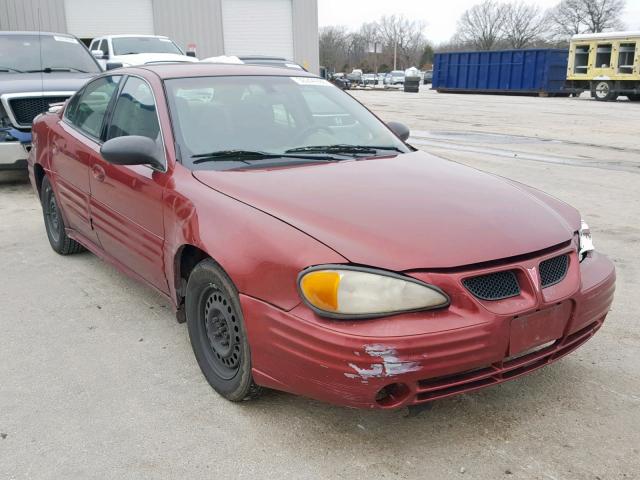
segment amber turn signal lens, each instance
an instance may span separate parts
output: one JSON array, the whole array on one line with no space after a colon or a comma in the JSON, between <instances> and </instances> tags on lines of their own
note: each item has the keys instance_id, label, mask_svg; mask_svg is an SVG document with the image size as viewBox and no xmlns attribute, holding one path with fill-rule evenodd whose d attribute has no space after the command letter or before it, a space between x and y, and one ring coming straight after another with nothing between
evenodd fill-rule
<instances>
[{"instance_id":1,"label":"amber turn signal lens","mask_svg":"<svg viewBox=\"0 0 640 480\"><path fill-rule=\"evenodd\" d=\"M309 273L302 278L300 285L302 291L306 299L314 306L319 309L332 312L338 311L338 289L340 282L340 273L333 271L316 271Z\"/></svg>"}]
</instances>

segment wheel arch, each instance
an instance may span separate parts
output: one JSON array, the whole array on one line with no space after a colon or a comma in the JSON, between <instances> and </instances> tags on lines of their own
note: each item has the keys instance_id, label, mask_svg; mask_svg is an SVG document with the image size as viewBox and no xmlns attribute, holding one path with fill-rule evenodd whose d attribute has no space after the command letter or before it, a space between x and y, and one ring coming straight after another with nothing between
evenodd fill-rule
<instances>
[{"instance_id":1,"label":"wheel arch","mask_svg":"<svg viewBox=\"0 0 640 480\"><path fill-rule=\"evenodd\" d=\"M216 263L231 280L231 276L221 263L211 254L201 247L187 243L180 246L176 251L173 262L174 276L174 284L176 295L176 304L179 308L184 301L186 293L186 286L190 275L194 268L202 261L206 259L210 259Z\"/></svg>"},{"instance_id":2,"label":"wheel arch","mask_svg":"<svg viewBox=\"0 0 640 480\"><path fill-rule=\"evenodd\" d=\"M44 178L46 174L45 170L44 169L41 164L37 163L35 163L33 167L35 184L38 195L39 197L41 194L41 189Z\"/></svg>"}]
</instances>

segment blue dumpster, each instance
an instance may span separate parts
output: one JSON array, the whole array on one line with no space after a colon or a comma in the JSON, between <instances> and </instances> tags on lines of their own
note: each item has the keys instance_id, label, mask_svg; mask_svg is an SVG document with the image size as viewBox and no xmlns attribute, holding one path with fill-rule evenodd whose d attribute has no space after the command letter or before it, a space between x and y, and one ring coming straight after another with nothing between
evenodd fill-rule
<instances>
[{"instance_id":1,"label":"blue dumpster","mask_svg":"<svg viewBox=\"0 0 640 480\"><path fill-rule=\"evenodd\" d=\"M566 95L570 93L563 90L567 73L568 49L524 49L516 50L436 53L434 61L432 88L440 92L479 93L538 95Z\"/></svg>"}]
</instances>

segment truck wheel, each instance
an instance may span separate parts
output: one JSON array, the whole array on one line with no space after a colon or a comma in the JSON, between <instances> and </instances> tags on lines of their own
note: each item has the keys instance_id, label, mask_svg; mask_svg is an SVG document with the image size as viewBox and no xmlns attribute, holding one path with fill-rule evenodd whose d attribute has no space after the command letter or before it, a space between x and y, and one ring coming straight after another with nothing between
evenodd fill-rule
<instances>
[{"instance_id":1,"label":"truck wheel","mask_svg":"<svg viewBox=\"0 0 640 480\"><path fill-rule=\"evenodd\" d=\"M41 189L41 201L43 212L45 227L49 242L54 251L61 255L67 255L77 253L84 250L83 246L69 237L66 233L64 221L53 190L50 181L46 175L43 179Z\"/></svg>"},{"instance_id":2,"label":"truck wheel","mask_svg":"<svg viewBox=\"0 0 640 480\"><path fill-rule=\"evenodd\" d=\"M608 81L598 81L595 86L595 99L599 101L611 101L616 100L618 96L613 89L613 84Z\"/></svg>"},{"instance_id":3,"label":"truck wheel","mask_svg":"<svg viewBox=\"0 0 640 480\"><path fill-rule=\"evenodd\" d=\"M236 289L226 273L211 259L205 259L194 268L188 279L185 303L185 310L190 341L197 361L205 377L214 390L227 399L233 401L240 401L258 396L261 388L254 383L251 373L251 355L242 313Z\"/></svg>"},{"instance_id":4,"label":"truck wheel","mask_svg":"<svg viewBox=\"0 0 640 480\"><path fill-rule=\"evenodd\" d=\"M640 94L628 94L627 96L630 101L635 102L640 101Z\"/></svg>"}]
</instances>

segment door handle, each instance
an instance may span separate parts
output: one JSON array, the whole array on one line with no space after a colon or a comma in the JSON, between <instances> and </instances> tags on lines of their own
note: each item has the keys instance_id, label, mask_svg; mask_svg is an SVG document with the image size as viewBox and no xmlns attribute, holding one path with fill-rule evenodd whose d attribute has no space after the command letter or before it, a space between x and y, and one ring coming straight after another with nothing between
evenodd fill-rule
<instances>
[{"instance_id":1,"label":"door handle","mask_svg":"<svg viewBox=\"0 0 640 480\"><path fill-rule=\"evenodd\" d=\"M99 165L93 165L91 168L92 174L95 179L100 182L103 182L105 178L105 170Z\"/></svg>"}]
</instances>

